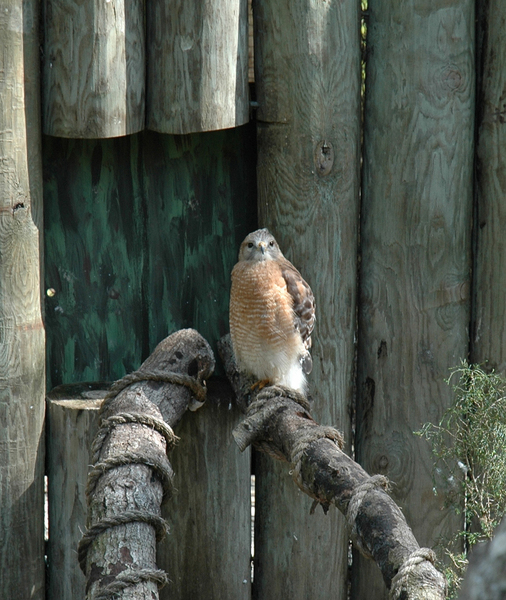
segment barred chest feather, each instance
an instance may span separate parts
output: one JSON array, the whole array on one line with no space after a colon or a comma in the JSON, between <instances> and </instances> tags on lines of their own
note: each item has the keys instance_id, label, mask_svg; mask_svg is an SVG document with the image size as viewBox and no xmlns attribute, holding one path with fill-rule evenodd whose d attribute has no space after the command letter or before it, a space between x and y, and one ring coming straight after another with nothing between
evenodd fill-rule
<instances>
[{"instance_id":1,"label":"barred chest feather","mask_svg":"<svg viewBox=\"0 0 506 600\"><path fill-rule=\"evenodd\" d=\"M251 262L246 261L237 263L232 273L232 283L230 309L230 330L234 352L239 367L260 379L268 379L273 382L299 389L303 387L305 378L302 372L300 358L305 351L301 336L295 325L295 315L293 309L293 298L288 292L286 282L278 265L274 261Z\"/></svg>"}]
</instances>

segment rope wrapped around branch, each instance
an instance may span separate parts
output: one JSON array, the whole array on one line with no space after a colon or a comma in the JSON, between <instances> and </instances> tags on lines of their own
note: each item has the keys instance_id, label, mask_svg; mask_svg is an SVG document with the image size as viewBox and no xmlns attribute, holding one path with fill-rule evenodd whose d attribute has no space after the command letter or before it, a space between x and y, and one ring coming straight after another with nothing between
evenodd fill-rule
<instances>
[{"instance_id":1,"label":"rope wrapped around branch","mask_svg":"<svg viewBox=\"0 0 506 600\"><path fill-rule=\"evenodd\" d=\"M115 427L134 423L146 426L160 433L165 440L167 452L173 448L178 439L170 427L161 419L148 414L134 411L114 414L106 418L102 418L91 448L93 467L89 473L86 494L88 504L99 480L105 473L115 468L131 464L142 464L152 468L158 475L162 483L164 494L164 500L170 497L172 484L173 472L165 453L161 454L156 448L151 447L147 450L136 452L125 452L98 462L105 441ZM146 511L126 511L112 518L105 518L88 529L83 536L78 547L78 557L81 568L85 574L87 553L95 538L109 528L132 522L141 522L152 524L161 540L168 531L168 525L160 526L161 517ZM116 397L131 385L143 381L151 381L187 384L189 377L175 377L179 374L140 370L127 375L113 384L104 398L100 411L102 415L108 410Z\"/></svg>"},{"instance_id":2,"label":"rope wrapped around branch","mask_svg":"<svg viewBox=\"0 0 506 600\"><path fill-rule=\"evenodd\" d=\"M161 503L171 496L173 471L167 456L178 440L169 423L163 418L160 407L165 406L170 424L174 424L188 408L198 408L206 398L204 377L208 377L214 368L214 358L207 342L194 330L182 330L163 340L139 370L124 377L112 385L100 409L101 421L90 452L94 465L88 476L87 495L89 528L81 539L78 550L79 564L88 577L88 591L93 586L92 598L103 600L117 596L127 589L140 584L152 583L161 588L169 580L162 570L144 567L129 556L132 548L127 541L121 542L127 554L114 560L104 560L107 568L90 565L89 555L93 548L93 560L101 563L100 550L95 545L97 538L118 527L136 523L149 525L154 531L159 542L168 531L168 525L160 515ZM113 469L132 465L147 467L157 476L155 480L145 471L118 471L118 476L111 477ZM175 387L153 386L153 382L187 387L192 393L179 393ZM105 496L115 489L119 491L119 496ZM167 369L168 364L181 371ZM139 594L144 589L154 589L139 586ZM158 495L161 483L162 496ZM105 475L108 479L100 483Z\"/></svg>"},{"instance_id":3,"label":"rope wrapped around branch","mask_svg":"<svg viewBox=\"0 0 506 600\"><path fill-rule=\"evenodd\" d=\"M307 400L292 390L276 386L265 388L255 395L237 370L229 340L226 336L220 341L219 349L228 377L238 396L238 403L246 413L246 418L234 429L233 436L242 452L249 444L266 451L273 457L293 464L292 474L298 486L311 497L326 510L332 503L346 516L352 539L360 551L375 561L381 571L392 600L408 599L444 600L446 592L446 583L442 574L434 567L432 550L420 548L400 509L387 493L388 481L381 475L370 477L363 468L344 453L342 436L333 427L321 427L311 417Z\"/></svg>"},{"instance_id":4,"label":"rope wrapped around branch","mask_svg":"<svg viewBox=\"0 0 506 600\"><path fill-rule=\"evenodd\" d=\"M388 490L389 483L387 477L380 475L374 475L354 488L352 497L349 502L346 517L351 539L360 550L362 554L368 558L373 558L367 549L362 543L357 531L355 522L359 511L363 501L369 492L376 489Z\"/></svg>"},{"instance_id":5,"label":"rope wrapped around branch","mask_svg":"<svg viewBox=\"0 0 506 600\"><path fill-rule=\"evenodd\" d=\"M269 386L258 393L246 410L248 419L236 428L233 434L237 442L241 439L240 427L250 427L251 433L256 430L256 423L263 423L269 419L270 414L280 409L283 399L297 404L302 408L307 419L307 424L299 426L297 438L288 456L279 450L271 441L262 439L253 442L254 447L268 454L278 460L289 462L292 466L290 473L297 484L306 494L314 497L311 491L305 484L301 474L302 457L311 443L321 439L328 439L335 443L340 450L344 447L344 440L342 434L334 427L318 425L313 421L308 412L310 407L308 400L302 395L296 391L282 386Z\"/></svg>"},{"instance_id":6,"label":"rope wrapped around branch","mask_svg":"<svg viewBox=\"0 0 506 600\"><path fill-rule=\"evenodd\" d=\"M100 410L100 414L104 414L107 410L114 399L126 388L136 383L149 381L161 383L168 383L186 386L191 390L195 399L200 405L205 401L207 393L206 386L201 384L198 380L187 374L157 369L142 368L126 375L113 383L105 397Z\"/></svg>"}]
</instances>

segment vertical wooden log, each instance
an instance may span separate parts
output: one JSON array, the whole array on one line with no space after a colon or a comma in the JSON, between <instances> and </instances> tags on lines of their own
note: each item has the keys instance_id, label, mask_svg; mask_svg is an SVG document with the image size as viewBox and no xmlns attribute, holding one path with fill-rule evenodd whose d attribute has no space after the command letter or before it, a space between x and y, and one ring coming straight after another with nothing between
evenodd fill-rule
<instances>
[{"instance_id":1,"label":"vertical wooden log","mask_svg":"<svg viewBox=\"0 0 506 600\"><path fill-rule=\"evenodd\" d=\"M48 433L47 462L49 521L48 566L48 598L64 600L83 599L86 594L85 589L86 579L79 566L76 555L78 544L86 527L87 515L87 508L85 492L88 472L91 463L90 450L98 425L98 410L106 391L81 389L77 390L75 386L62 386L49 394L47 405L47 429Z\"/></svg>"},{"instance_id":2,"label":"vertical wooden log","mask_svg":"<svg viewBox=\"0 0 506 600\"><path fill-rule=\"evenodd\" d=\"M506 43L504 39L504 29L506 22L506 5L499 0L488 0L477 4L481 9L479 14L481 51L480 80L478 102L477 177L476 181L477 203L475 271L473 281L474 314L473 341L471 357L473 362L486 363L502 373L506 368L506 245L504 239L506 223L506 204L504 200L506 192L506 108L505 100L506 82Z\"/></svg>"},{"instance_id":3,"label":"vertical wooden log","mask_svg":"<svg viewBox=\"0 0 506 600\"><path fill-rule=\"evenodd\" d=\"M42 238L42 187L40 141L38 23L39 3L35 0L0 0L0 574L0 597L13 600L40 599L44 598L44 498L43 494L44 452L43 426L45 381L45 339L41 313L40 277Z\"/></svg>"},{"instance_id":4,"label":"vertical wooden log","mask_svg":"<svg viewBox=\"0 0 506 600\"><path fill-rule=\"evenodd\" d=\"M506 587L506 518L503 517L501 523L495 531L494 538L486 543L477 544L470 555L470 563L465 575L459 595L459 600L480 600L484 598L488 600L501 600L504 596L504 591Z\"/></svg>"},{"instance_id":5,"label":"vertical wooden log","mask_svg":"<svg viewBox=\"0 0 506 600\"><path fill-rule=\"evenodd\" d=\"M249 118L247 0L151 0L147 5L147 58L148 62L147 107L147 128L164 133L182 134L228 128L244 124Z\"/></svg>"},{"instance_id":6,"label":"vertical wooden log","mask_svg":"<svg viewBox=\"0 0 506 600\"><path fill-rule=\"evenodd\" d=\"M44 31L45 37L43 67L43 123L44 133L55 136L79 138L101 138L121 136L138 132L144 128L145 53L144 30L144 8L142 0L116 0L112 1L92 0L84 2L76 0L44 0Z\"/></svg>"},{"instance_id":7,"label":"vertical wooden log","mask_svg":"<svg viewBox=\"0 0 506 600\"><path fill-rule=\"evenodd\" d=\"M315 293L317 313L313 352L314 368L310 378L310 392L314 399L314 412L319 421L341 427L348 443L350 435L349 409L352 397L355 318L360 129L360 81L359 2L262 1L255 3L255 50L257 95L259 216L260 224L270 228L287 257L299 268ZM293 599L346 598L347 532L343 517L332 509L327 516L320 510L309 516L311 502L294 486L286 466L273 464L269 457L256 456L256 509L254 598L289 597Z\"/></svg>"},{"instance_id":8,"label":"vertical wooden log","mask_svg":"<svg viewBox=\"0 0 506 600\"><path fill-rule=\"evenodd\" d=\"M232 437L232 430L240 419L240 412L235 403L231 388L210 379L206 404L195 413L188 414L174 431L181 438L171 454L171 463L175 472L174 485L178 491L162 510L162 514L168 521L171 533L158 546L158 565L168 572L171 583L160 591L161 600L192 600L198 598L213 600L227 598L249 600L251 593L250 466L250 452L239 453Z\"/></svg>"},{"instance_id":9,"label":"vertical wooden log","mask_svg":"<svg viewBox=\"0 0 506 600\"><path fill-rule=\"evenodd\" d=\"M451 389L445 382L451 368L467 356L470 303L470 244L472 197L474 90L474 3L470 0L432 3L429 11L415 1L370 0L369 14L364 143L364 172L361 237L362 243L361 294L359 308L358 392L356 449L357 459L368 472L385 474L393 483L392 496L401 507L420 545L433 547L440 537L449 541L459 528L459 519L445 507L445 493L433 495L433 460L428 443L413 434L425 421L437 422L453 397ZM359 556L354 564L354 598L384 598L383 584L375 566Z\"/></svg>"},{"instance_id":10,"label":"vertical wooden log","mask_svg":"<svg viewBox=\"0 0 506 600\"><path fill-rule=\"evenodd\" d=\"M174 441L172 432L156 423L163 420L170 428L175 426L189 408L196 409L195 400L198 391L199 400L205 400L206 390L202 383L213 374L215 361L210 346L195 330L187 329L176 332L159 343L153 352L135 373L137 381L126 387L117 388L118 394L104 402L100 412L102 428L94 442L94 460L98 459L89 475L87 488L88 504L88 535L80 545L80 562L86 565L87 595L89 599L121 592L122 598L159 598L157 586L167 580L156 565L155 525L158 519L163 498L168 500L172 493L173 470L166 456L167 445L171 448ZM95 536L92 531L111 518L117 523ZM131 511L142 511L141 519L128 515ZM159 379L159 374L168 378L162 385ZM146 422L143 418L154 418L156 422ZM182 377L185 385L174 383Z\"/></svg>"}]
</instances>

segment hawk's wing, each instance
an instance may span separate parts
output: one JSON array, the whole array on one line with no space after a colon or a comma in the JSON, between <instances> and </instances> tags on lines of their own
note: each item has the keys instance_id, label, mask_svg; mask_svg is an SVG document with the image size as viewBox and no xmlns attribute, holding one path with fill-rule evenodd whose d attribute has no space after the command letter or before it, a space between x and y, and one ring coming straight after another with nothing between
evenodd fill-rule
<instances>
[{"instance_id":1,"label":"hawk's wing","mask_svg":"<svg viewBox=\"0 0 506 600\"><path fill-rule=\"evenodd\" d=\"M282 275L286 283L288 292L293 299L293 308L295 315L295 327L299 331L307 353L302 359L302 363L303 369L306 374L310 374L312 367L312 362L309 350L311 347L311 334L314 328L315 318L315 304L313 292L310 287L298 271L290 262L285 259L281 266Z\"/></svg>"}]
</instances>

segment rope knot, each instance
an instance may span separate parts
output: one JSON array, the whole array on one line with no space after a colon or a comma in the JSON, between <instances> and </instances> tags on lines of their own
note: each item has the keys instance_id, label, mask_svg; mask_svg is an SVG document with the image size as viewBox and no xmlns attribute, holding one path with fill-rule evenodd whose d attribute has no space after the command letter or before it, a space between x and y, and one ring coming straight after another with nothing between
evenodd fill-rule
<instances>
[{"instance_id":1,"label":"rope knot","mask_svg":"<svg viewBox=\"0 0 506 600\"><path fill-rule=\"evenodd\" d=\"M423 563L428 562L435 566L436 558L434 551L428 548L419 548L411 553L405 561L401 565L397 573L393 578L390 590L390 599L395 600L401 597L402 592L407 593L409 590L409 582L412 577L415 576L420 567Z\"/></svg>"}]
</instances>

